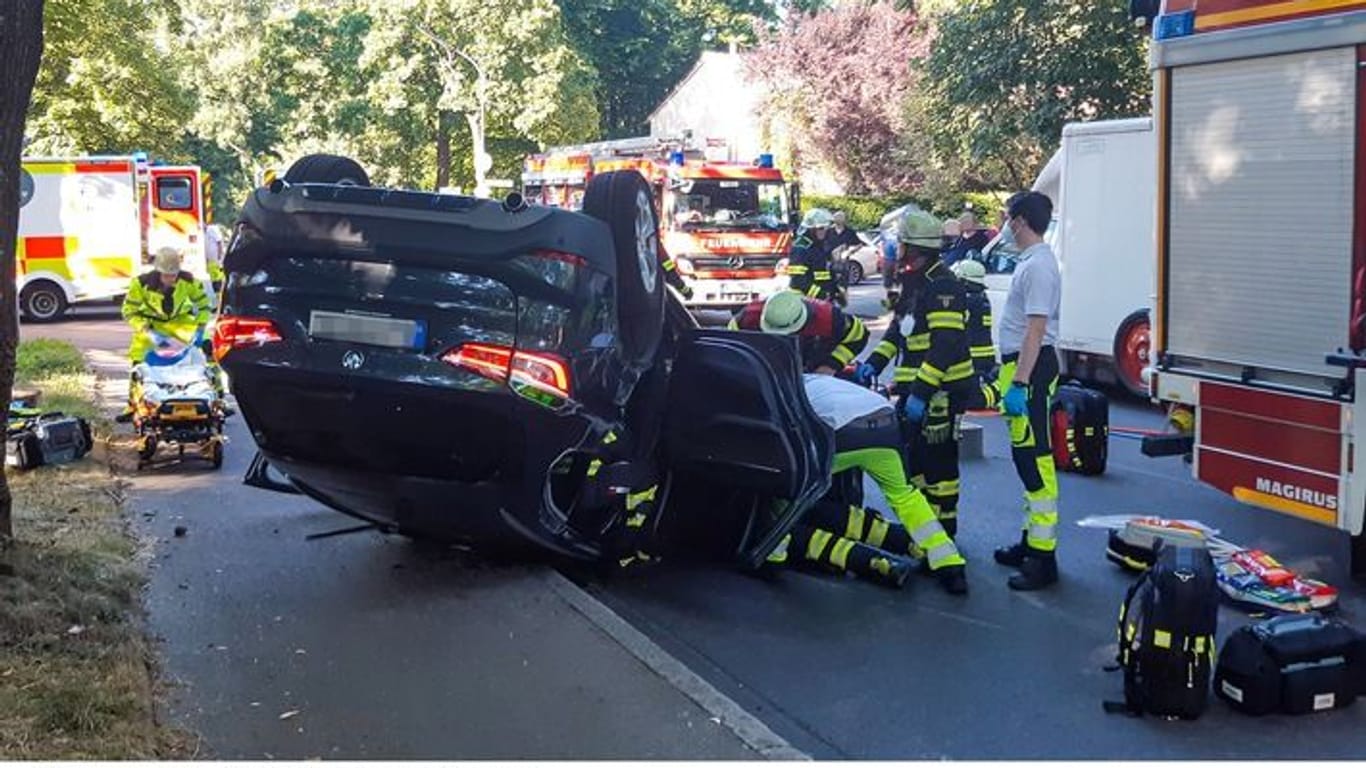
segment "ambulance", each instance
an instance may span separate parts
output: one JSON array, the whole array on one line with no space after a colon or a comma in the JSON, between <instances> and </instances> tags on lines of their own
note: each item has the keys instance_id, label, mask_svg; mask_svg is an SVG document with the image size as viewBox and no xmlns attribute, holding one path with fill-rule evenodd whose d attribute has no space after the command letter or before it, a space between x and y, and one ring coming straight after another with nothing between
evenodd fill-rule
<instances>
[{"instance_id":1,"label":"ambulance","mask_svg":"<svg viewBox=\"0 0 1366 768\"><path fill-rule=\"evenodd\" d=\"M551 149L525 159L522 192L530 203L580 210L584 191L593 174L629 170L640 172L651 184L661 220L661 242L693 294L687 305L697 308L734 308L787 287L786 270L799 203L797 186L787 182L768 154L749 162L734 162L717 154L727 149L711 143L704 149L692 148L690 140L641 137Z\"/></svg>"},{"instance_id":2,"label":"ambulance","mask_svg":"<svg viewBox=\"0 0 1366 768\"><path fill-rule=\"evenodd\" d=\"M146 268L157 248L170 244L186 252L185 269L205 282L203 175L199 167L151 165L140 155L22 159L16 269L20 310L26 320L41 322L59 319L75 303L116 299L125 293L131 279Z\"/></svg>"},{"instance_id":3,"label":"ambulance","mask_svg":"<svg viewBox=\"0 0 1366 768\"><path fill-rule=\"evenodd\" d=\"M1366 467L1357 471L1359 433L1366 423L1366 119L1366 1L1170 0L1135 2L1130 5L1135 18L1152 24L1151 66L1154 76L1154 128L1157 140L1156 259L1150 387L1154 399L1168 406L1181 433L1145 440L1146 455L1188 455L1196 478L1249 504L1345 531L1353 536L1352 572L1366 575Z\"/></svg>"}]
</instances>

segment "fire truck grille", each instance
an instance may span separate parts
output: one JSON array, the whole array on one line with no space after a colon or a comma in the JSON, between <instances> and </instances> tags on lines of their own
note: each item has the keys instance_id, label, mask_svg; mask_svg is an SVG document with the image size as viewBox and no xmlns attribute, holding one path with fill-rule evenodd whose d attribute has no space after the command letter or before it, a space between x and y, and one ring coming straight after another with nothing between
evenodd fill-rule
<instances>
[{"instance_id":1,"label":"fire truck grille","mask_svg":"<svg viewBox=\"0 0 1366 768\"><path fill-rule=\"evenodd\" d=\"M716 255L696 256L689 257L696 271L710 271L763 270L771 273L781 258L778 254L744 254L725 256Z\"/></svg>"}]
</instances>

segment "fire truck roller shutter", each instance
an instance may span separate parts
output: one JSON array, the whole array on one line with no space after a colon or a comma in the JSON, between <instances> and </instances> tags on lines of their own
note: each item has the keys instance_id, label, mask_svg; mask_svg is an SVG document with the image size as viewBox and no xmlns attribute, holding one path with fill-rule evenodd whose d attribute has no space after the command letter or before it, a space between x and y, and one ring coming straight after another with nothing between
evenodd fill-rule
<instances>
[{"instance_id":1,"label":"fire truck roller shutter","mask_svg":"<svg viewBox=\"0 0 1366 768\"><path fill-rule=\"evenodd\" d=\"M1169 250L1169 299L1167 308L1168 350L1179 370L1183 358L1200 364L1252 366L1305 387L1327 389L1324 380L1340 377L1342 371L1326 367L1325 356L1346 345L1351 294L1356 55L1351 47L1179 67L1172 71L1169 205L1170 209Z\"/></svg>"}]
</instances>

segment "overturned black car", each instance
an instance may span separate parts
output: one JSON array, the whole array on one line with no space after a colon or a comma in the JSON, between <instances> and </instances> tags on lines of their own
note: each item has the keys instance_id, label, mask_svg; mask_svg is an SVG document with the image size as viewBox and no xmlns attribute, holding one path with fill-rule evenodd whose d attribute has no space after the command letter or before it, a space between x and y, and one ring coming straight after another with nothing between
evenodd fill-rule
<instances>
[{"instance_id":1,"label":"overturned black car","mask_svg":"<svg viewBox=\"0 0 1366 768\"><path fill-rule=\"evenodd\" d=\"M627 498L653 491L648 537L657 552L728 559L756 567L793 524L829 488L834 436L809 408L794 340L760 334L701 329L661 280L657 217L646 180L634 172L599 174L587 189L583 213L525 205L515 193L502 202L370 186L359 166L346 159L317 156L298 162L284 179L254 191L246 202L224 262L228 276L214 345L259 450L247 483L305 494L332 508L398 533L501 549L529 544L582 560L616 557L611 543L626 524Z\"/></svg>"}]
</instances>

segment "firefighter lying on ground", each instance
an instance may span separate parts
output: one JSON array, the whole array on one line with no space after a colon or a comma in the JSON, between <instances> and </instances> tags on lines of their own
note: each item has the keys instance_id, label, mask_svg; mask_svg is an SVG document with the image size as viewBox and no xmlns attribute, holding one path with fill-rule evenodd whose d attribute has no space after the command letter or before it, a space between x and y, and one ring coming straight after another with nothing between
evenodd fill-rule
<instances>
[{"instance_id":1,"label":"firefighter lying on ground","mask_svg":"<svg viewBox=\"0 0 1366 768\"><path fill-rule=\"evenodd\" d=\"M832 475L856 469L875 481L909 538L887 541L886 531L881 533L883 547L902 547L922 553L929 570L946 593L967 594L964 560L923 494L906 479L902 451L902 432L893 403L868 388L829 375L808 373L803 376L808 401L818 416L835 430L836 446ZM877 540L871 520L853 521L837 507L832 518L807 516L779 545L768 559L772 563L789 562L795 549L798 556L868 575L882 576L880 558L884 558L906 572L886 576L903 582L912 565L899 555L870 546L867 542ZM840 535L858 532L860 537Z\"/></svg>"},{"instance_id":2,"label":"firefighter lying on ground","mask_svg":"<svg viewBox=\"0 0 1366 768\"><path fill-rule=\"evenodd\" d=\"M795 335L800 339L802 360L805 371L834 373L843 370L861 353L867 344L868 332L860 319L842 311L831 302L804 297L792 291L781 291L763 299L754 301L742 308L731 320L728 327L732 330L753 330L782 335Z\"/></svg>"},{"instance_id":3,"label":"firefighter lying on ground","mask_svg":"<svg viewBox=\"0 0 1366 768\"><path fill-rule=\"evenodd\" d=\"M896 359L892 391L898 396L898 412L903 415L903 443L907 448L907 462L914 486L923 490L937 517L950 536L956 536L960 487L958 448L963 412L973 408L995 408L1000 398L992 383L981 383L970 349L968 299L963 285L939 259L942 225L933 215L912 209L903 216L899 226L897 302L891 324L867 361L859 366L855 379L866 383L879 377L887 365ZM989 317L979 313L976 324L985 326L989 339ZM902 324L908 317L913 324L909 336L904 335Z\"/></svg>"},{"instance_id":4,"label":"firefighter lying on ground","mask_svg":"<svg viewBox=\"0 0 1366 768\"><path fill-rule=\"evenodd\" d=\"M808 212L803 219L800 230L791 249L788 270L791 289L808 297L844 304L843 293L834 277L831 267L831 251L826 237L833 222L831 215L823 209L816 208Z\"/></svg>"},{"instance_id":5,"label":"firefighter lying on ground","mask_svg":"<svg viewBox=\"0 0 1366 768\"><path fill-rule=\"evenodd\" d=\"M180 250L168 246L157 250L154 259L154 268L131 281L122 305L122 317L131 326L133 333L128 353L130 364L137 367L154 348L170 344L172 339L188 344L204 342L204 331L210 319L210 302L201 282L190 273L181 270L184 257ZM115 420L121 423L131 421L134 411L133 395L134 383L130 375L129 401L125 409ZM211 366L211 373L218 389L221 378Z\"/></svg>"}]
</instances>

